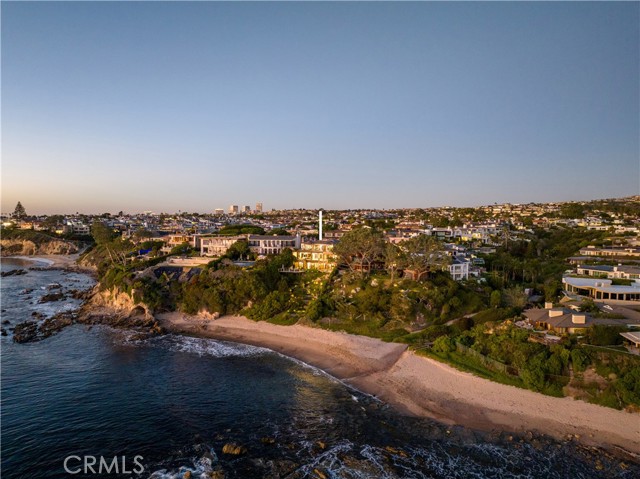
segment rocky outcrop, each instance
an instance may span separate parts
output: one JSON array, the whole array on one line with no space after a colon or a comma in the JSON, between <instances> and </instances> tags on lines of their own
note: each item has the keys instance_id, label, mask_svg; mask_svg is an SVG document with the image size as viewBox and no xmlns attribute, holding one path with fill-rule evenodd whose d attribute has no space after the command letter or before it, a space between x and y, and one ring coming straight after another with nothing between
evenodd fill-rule
<instances>
[{"instance_id":1,"label":"rocky outcrop","mask_svg":"<svg viewBox=\"0 0 640 479\"><path fill-rule=\"evenodd\" d=\"M232 455L241 455L246 453L247 451L246 447L239 445L235 443L228 443L223 446L222 452L225 454Z\"/></svg>"},{"instance_id":2,"label":"rocky outcrop","mask_svg":"<svg viewBox=\"0 0 640 479\"><path fill-rule=\"evenodd\" d=\"M65 295L62 293L51 293L43 296L39 301L39 303L52 302L59 301L65 299Z\"/></svg>"},{"instance_id":3,"label":"rocky outcrop","mask_svg":"<svg viewBox=\"0 0 640 479\"><path fill-rule=\"evenodd\" d=\"M130 295L117 289L111 290L100 290L97 285L91 297L82 307L79 315L78 322L86 324L105 324L113 327L125 329L132 329L138 332L137 339L153 335L164 334L164 330L155 319L146 305L135 303Z\"/></svg>"},{"instance_id":4,"label":"rocky outcrop","mask_svg":"<svg viewBox=\"0 0 640 479\"><path fill-rule=\"evenodd\" d=\"M13 269L15 270L5 271L0 273L0 276L3 277L18 275L22 275L27 274L27 271L22 269Z\"/></svg>"},{"instance_id":5,"label":"rocky outcrop","mask_svg":"<svg viewBox=\"0 0 640 479\"><path fill-rule=\"evenodd\" d=\"M76 291L74 297L83 297L87 299L78 312L62 312L50 318L43 319L42 313L33 312L34 320L28 320L15 326L13 333L14 342L22 343L39 341L56 333L65 327L74 323L89 324L103 324L117 328L134 330L136 334L133 339L140 339L166 333L156 320L145 305L136 304L128 294L120 291L101 291L97 286L91 292L84 292ZM55 301L58 296L63 296L63 293L53 293L42 297L48 301Z\"/></svg>"},{"instance_id":6,"label":"rocky outcrop","mask_svg":"<svg viewBox=\"0 0 640 479\"><path fill-rule=\"evenodd\" d=\"M4 239L0 240L1 256L10 256L21 255L25 256L40 255L51 255L56 254L60 255L73 254L78 252L78 247L74 244L65 240L53 239L37 243L29 239Z\"/></svg>"},{"instance_id":7,"label":"rocky outcrop","mask_svg":"<svg viewBox=\"0 0 640 479\"><path fill-rule=\"evenodd\" d=\"M13 333L13 341L19 343L24 343L38 341L46 338L56 333L73 323L74 317L74 313L63 312L39 322L30 320L23 322L15 326Z\"/></svg>"}]
</instances>

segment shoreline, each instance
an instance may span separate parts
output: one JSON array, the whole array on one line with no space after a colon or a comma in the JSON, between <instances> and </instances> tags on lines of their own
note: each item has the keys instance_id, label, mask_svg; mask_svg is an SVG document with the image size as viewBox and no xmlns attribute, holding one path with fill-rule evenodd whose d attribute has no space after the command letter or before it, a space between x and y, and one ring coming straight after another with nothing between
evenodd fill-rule
<instances>
[{"instance_id":1,"label":"shoreline","mask_svg":"<svg viewBox=\"0 0 640 479\"><path fill-rule=\"evenodd\" d=\"M2 256L2 259L16 259L33 262L45 263L44 268L53 269L60 269L68 271L80 272L91 275L95 275L95 271L93 268L79 265L77 261L81 255L78 253L67 255L59 255L55 254L49 255L18 255Z\"/></svg>"},{"instance_id":2,"label":"shoreline","mask_svg":"<svg viewBox=\"0 0 640 479\"><path fill-rule=\"evenodd\" d=\"M587 445L612 449L616 452L629 454L637 460L640 453L640 414L612 409L567 397L557 398L478 377L427 357L419 356L408 350L406 344L388 343L372 338L299 325L279 326L264 322L255 322L241 316L225 316L215 320L175 312L159 314L155 317L168 332L264 347L319 368L349 386L376 397L404 414L434 419L449 425L459 425L487 432L510 432L521 435L534 431L560 439L571 439Z\"/></svg>"}]
</instances>

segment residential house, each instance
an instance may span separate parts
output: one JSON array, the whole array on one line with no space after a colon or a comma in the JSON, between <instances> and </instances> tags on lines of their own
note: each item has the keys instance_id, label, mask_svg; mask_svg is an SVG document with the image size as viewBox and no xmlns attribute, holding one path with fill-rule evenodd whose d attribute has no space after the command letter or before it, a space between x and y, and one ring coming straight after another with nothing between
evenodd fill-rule
<instances>
[{"instance_id":1,"label":"residential house","mask_svg":"<svg viewBox=\"0 0 640 479\"><path fill-rule=\"evenodd\" d=\"M337 265L336 257L332 252L335 242L331 240L318 241L302 243L299 250L293 252L296 260L294 265L296 269L306 270L313 269L325 272L331 272Z\"/></svg>"},{"instance_id":2,"label":"residential house","mask_svg":"<svg viewBox=\"0 0 640 479\"><path fill-rule=\"evenodd\" d=\"M301 245L301 235L290 236L248 235L248 241L250 250L259 256L263 256L275 254L280 254L285 248L295 249L299 249Z\"/></svg>"},{"instance_id":3,"label":"residential house","mask_svg":"<svg viewBox=\"0 0 640 479\"><path fill-rule=\"evenodd\" d=\"M595 325L620 326L628 326L628 322L624 320L604 318L595 318L588 314L562 308L553 308L547 303L546 309L531 309L527 310L523 313L534 327L554 331L561 334L567 333L569 334L580 333Z\"/></svg>"},{"instance_id":4,"label":"residential house","mask_svg":"<svg viewBox=\"0 0 640 479\"><path fill-rule=\"evenodd\" d=\"M589 297L597 301L601 301L606 303L621 304L629 303L632 304L640 302L640 281L632 281L630 285L612 285L613 281L609 279L591 278L578 278L569 276L565 276L562 280L564 290L569 293Z\"/></svg>"},{"instance_id":5,"label":"residential house","mask_svg":"<svg viewBox=\"0 0 640 479\"><path fill-rule=\"evenodd\" d=\"M200 238L200 250L202 256L206 256L219 257L224 255L231 245L241 240L246 240L246 235L240 235L238 236L213 236Z\"/></svg>"}]
</instances>

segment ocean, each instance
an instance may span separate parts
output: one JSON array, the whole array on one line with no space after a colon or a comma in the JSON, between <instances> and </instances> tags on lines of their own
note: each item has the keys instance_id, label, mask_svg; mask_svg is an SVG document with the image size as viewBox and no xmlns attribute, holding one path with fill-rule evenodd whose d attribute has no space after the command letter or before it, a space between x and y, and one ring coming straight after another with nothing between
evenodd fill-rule
<instances>
[{"instance_id":1,"label":"ocean","mask_svg":"<svg viewBox=\"0 0 640 479\"><path fill-rule=\"evenodd\" d=\"M34 311L48 317L61 310L77 308L80 301L71 299L53 303L37 303L52 282L60 284L62 292L90 287L93 280L85 275L54 270L28 270L28 274L2 278L1 292L2 325L9 333L1 339L1 444L2 478L71 478L75 477L162 478L457 478L640 478L640 465L570 441L558 441L542 436L514 437L507 433L485 433L402 415L374 398L354 390L319 370L266 349L206 339L170 335L139 341L129 332L101 326L73 325L40 342L21 344L13 343L10 328L31 317ZM1 270L33 267L34 263L2 259ZM101 457L112 472L98 471ZM222 452L237 445L237 455ZM84 467L95 459L94 473Z\"/></svg>"}]
</instances>

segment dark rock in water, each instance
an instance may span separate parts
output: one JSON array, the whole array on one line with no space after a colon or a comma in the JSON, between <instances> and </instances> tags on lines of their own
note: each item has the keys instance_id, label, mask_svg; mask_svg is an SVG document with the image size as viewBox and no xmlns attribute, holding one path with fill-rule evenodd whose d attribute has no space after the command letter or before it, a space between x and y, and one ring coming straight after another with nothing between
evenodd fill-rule
<instances>
[{"instance_id":1,"label":"dark rock in water","mask_svg":"<svg viewBox=\"0 0 640 479\"><path fill-rule=\"evenodd\" d=\"M22 295L31 294L29 293L33 292L33 289L26 288L26 289L21 290L19 294Z\"/></svg>"},{"instance_id":2,"label":"dark rock in water","mask_svg":"<svg viewBox=\"0 0 640 479\"><path fill-rule=\"evenodd\" d=\"M92 288L85 290L80 290L74 289L69 291L69 294L72 298L77 299L84 300L89 299L92 293Z\"/></svg>"},{"instance_id":3,"label":"dark rock in water","mask_svg":"<svg viewBox=\"0 0 640 479\"><path fill-rule=\"evenodd\" d=\"M246 447L233 443L229 443L225 444L222 450L223 454L236 455L241 455L246 453L247 451Z\"/></svg>"},{"instance_id":4,"label":"dark rock in water","mask_svg":"<svg viewBox=\"0 0 640 479\"><path fill-rule=\"evenodd\" d=\"M17 325L14 329L14 341L18 343L24 343L38 341L46 338L58 332L67 326L73 324L73 319L71 314L67 312L63 312L45 320L39 324L35 321L26 321Z\"/></svg>"},{"instance_id":5,"label":"dark rock in water","mask_svg":"<svg viewBox=\"0 0 640 479\"><path fill-rule=\"evenodd\" d=\"M14 334L13 338L14 342L20 343L24 343L29 342L36 340L38 333L38 326L36 322L32 321L26 321L19 324L14 328Z\"/></svg>"},{"instance_id":6,"label":"dark rock in water","mask_svg":"<svg viewBox=\"0 0 640 479\"><path fill-rule=\"evenodd\" d=\"M10 321L9 320L6 320L2 321L2 324L10 324Z\"/></svg>"},{"instance_id":7,"label":"dark rock in water","mask_svg":"<svg viewBox=\"0 0 640 479\"><path fill-rule=\"evenodd\" d=\"M262 444L270 445L275 444L275 438L269 437L262 437L260 440Z\"/></svg>"},{"instance_id":8,"label":"dark rock in water","mask_svg":"<svg viewBox=\"0 0 640 479\"><path fill-rule=\"evenodd\" d=\"M65 298L65 295L62 293L52 293L50 294L45 295L40 299L39 303L52 302L61 300Z\"/></svg>"},{"instance_id":9,"label":"dark rock in water","mask_svg":"<svg viewBox=\"0 0 640 479\"><path fill-rule=\"evenodd\" d=\"M52 283L47 285L47 289L50 290L57 289L61 289L62 287L63 286L59 283Z\"/></svg>"},{"instance_id":10,"label":"dark rock in water","mask_svg":"<svg viewBox=\"0 0 640 479\"><path fill-rule=\"evenodd\" d=\"M40 339L46 338L58 332L67 326L71 325L74 322L68 313L59 313L53 317L45 320L39 327Z\"/></svg>"},{"instance_id":11,"label":"dark rock in water","mask_svg":"<svg viewBox=\"0 0 640 479\"><path fill-rule=\"evenodd\" d=\"M2 336L6 336L8 335L7 331L3 328L0 328L0 333Z\"/></svg>"},{"instance_id":12,"label":"dark rock in water","mask_svg":"<svg viewBox=\"0 0 640 479\"><path fill-rule=\"evenodd\" d=\"M287 460L274 460L267 463L271 469L270 473L264 477L276 479L274 478L288 477L300 466L293 461Z\"/></svg>"},{"instance_id":13,"label":"dark rock in water","mask_svg":"<svg viewBox=\"0 0 640 479\"><path fill-rule=\"evenodd\" d=\"M22 269L14 269L16 270L5 271L0 273L1 278L2 277L6 277L10 276L21 275L27 274L27 271Z\"/></svg>"},{"instance_id":14,"label":"dark rock in water","mask_svg":"<svg viewBox=\"0 0 640 479\"><path fill-rule=\"evenodd\" d=\"M41 312L33 311L31 314L31 316L37 319L43 319L44 317L44 316Z\"/></svg>"}]
</instances>

